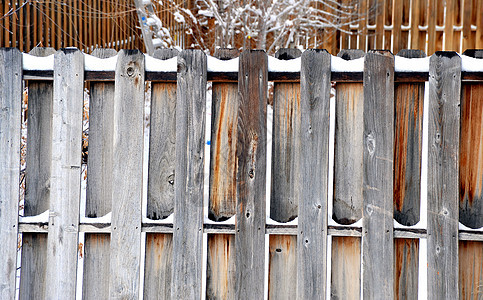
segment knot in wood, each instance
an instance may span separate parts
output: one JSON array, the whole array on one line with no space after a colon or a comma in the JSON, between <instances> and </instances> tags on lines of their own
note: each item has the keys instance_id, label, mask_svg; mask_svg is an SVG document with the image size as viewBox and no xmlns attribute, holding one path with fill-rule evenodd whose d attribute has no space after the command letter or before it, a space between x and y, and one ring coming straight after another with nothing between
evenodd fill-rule
<instances>
[{"instance_id":1,"label":"knot in wood","mask_svg":"<svg viewBox=\"0 0 483 300\"><path fill-rule=\"evenodd\" d=\"M129 66L126 71L126 72L129 77L133 77L134 75L134 68L131 66Z\"/></svg>"}]
</instances>

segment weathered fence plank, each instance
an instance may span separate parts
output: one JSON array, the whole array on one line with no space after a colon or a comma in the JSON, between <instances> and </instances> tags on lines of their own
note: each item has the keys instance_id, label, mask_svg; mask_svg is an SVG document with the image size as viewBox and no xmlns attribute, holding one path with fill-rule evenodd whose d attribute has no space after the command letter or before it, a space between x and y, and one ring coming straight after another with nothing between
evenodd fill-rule
<instances>
[{"instance_id":1,"label":"weathered fence plank","mask_svg":"<svg viewBox=\"0 0 483 300\"><path fill-rule=\"evenodd\" d=\"M236 214L236 148L238 97L238 86L236 82L226 82L222 83L212 82L212 105L210 163L209 218L218 221L226 219ZM228 234L208 235L207 282L206 295L207 299L235 299L235 236ZM236 49L217 49L214 56L224 61L237 57L240 52Z\"/></svg>"},{"instance_id":2,"label":"weathered fence plank","mask_svg":"<svg viewBox=\"0 0 483 300\"><path fill-rule=\"evenodd\" d=\"M146 255L145 264L144 287L144 299L171 299L171 287L172 265L172 257L173 239L171 234L152 234L148 233L146 236Z\"/></svg>"},{"instance_id":3,"label":"weathered fence plank","mask_svg":"<svg viewBox=\"0 0 483 300\"><path fill-rule=\"evenodd\" d=\"M176 119L176 146L175 215L173 229L173 249L172 282L171 299L199 299L201 295L202 256L203 198L205 113L207 69L207 59L205 54L198 50L184 50L178 56L178 69Z\"/></svg>"},{"instance_id":4,"label":"weathered fence plank","mask_svg":"<svg viewBox=\"0 0 483 300\"><path fill-rule=\"evenodd\" d=\"M247 50L240 55L238 82L239 103L238 110L236 155L237 153L237 206L235 239L236 249L236 299L262 299L264 295L265 234L266 202L266 151L267 135L266 137L268 61L265 51Z\"/></svg>"},{"instance_id":5,"label":"weathered fence plank","mask_svg":"<svg viewBox=\"0 0 483 300\"><path fill-rule=\"evenodd\" d=\"M238 97L238 86L236 82L215 83L215 81L212 86L212 117L211 121L210 174L209 207L209 218L216 221L223 221L233 216L236 212L236 148ZM237 57L239 55L239 51L235 49L218 49L216 54L219 59L225 60Z\"/></svg>"},{"instance_id":6,"label":"weathered fence plank","mask_svg":"<svg viewBox=\"0 0 483 300\"><path fill-rule=\"evenodd\" d=\"M363 106L364 100L363 87L363 83L337 83L336 88L336 106L335 129L334 164L334 181L333 218L337 223L345 225L354 223L362 217L363 179ZM337 55L346 60L350 60L360 58L364 56L363 50L343 50Z\"/></svg>"},{"instance_id":7,"label":"weathered fence plank","mask_svg":"<svg viewBox=\"0 0 483 300\"><path fill-rule=\"evenodd\" d=\"M395 257L394 278L394 289L395 299L418 299L419 251L419 239L398 239L400 238L394 240Z\"/></svg>"},{"instance_id":8,"label":"weathered fence plank","mask_svg":"<svg viewBox=\"0 0 483 300\"><path fill-rule=\"evenodd\" d=\"M273 109L272 149L271 180L270 217L274 220L280 222L288 222L298 216L298 197L296 197L295 176L296 153L301 147L296 143L301 141L296 138L296 133L300 126L300 83L287 83L275 82L273 89L274 96ZM297 270L296 236L291 235L270 237L269 270L269 285L268 290L270 299L292 299L296 297L297 283L293 278L293 270ZM299 49L279 49L275 56L281 60L289 60L302 56Z\"/></svg>"},{"instance_id":9,"label":"weathered fence plank","mask_svg":"<svg viewBox=\"0 0 483 300\"><path fill-rule=\"evenodd\" d=\"M297 299L325 299L326 295L327 223L328 148L329 126L329 104L331 84L331 56L326 50L307 50L302 55L301 78L301 124L298 132L301 148L295 172L299 172L296 185L299 190L299 195L297 250Z\"/></svg>"},{"instance_id":10,"label":"weathered fence plank","mask_svg":"<svg viewBox=\"0 0 483 300\"><path fill-rule=\"evenodd\" d=\"M137 299L139 291L139 281L141 246L141 212L142 190L143 154L144 102L144 55L136 50L121 50L118 54L118 60L116 66L114 105L113 167L112 180L112 208L110 258L110 273L109 288L110 298L119 299Z\"/></svg>"},{"instance_id":11,"label":"weathered fence plank","mask_svg":"<svg viewBox=\"0 0 483 300\"><path fill-rule=\"evenodd\" d=\"M364 151L363 218L362 245L363 253L362 257L363 263L363 299L392 299L394 294L393 231L393 166L394 144L394 59L390 52L370 52L365 55L364 70Z\"/></svg>"},{"instance_id":12,"label":"weathered fence plank","mask_svg":"<svg viewBox=\"0 0 483 300\"><path fill-rule=\"evenodd\" d=\"M78 49L61 49L54 56L54 75L52 117L52 145L50 193L50 207L47 245L46 298L50 299L69 298L74 298L76 293L76 282L79 214L81 171L82 116L84 93L84 56Z\"/></svg>"},{"instance_id":13,"label":"weathered fence plank","mask_svg":"<svg viewBox=\"0 0 483 300\"><path fill-rule=\"evenodd\" d=\"M478 228L483 227L483 195L482 191L483 179L483 98L483 84L480 82L466 82L462 83L461 116L461 129L459 171L460 188L459 211L459 221L463 224L471 228ZM483 50L476 50L472 51L465 51L465 54L477 58L483 58Z\"/></svg>"},{"instance_id":14,"label":"weathered fence plank","mask_svg":"<svg viewBox=\"0 0 483 300\"><path fill-rule=\"evenodd\" d=\"M422 128L424 93L424 82L419 83L396 83L395 88L395 109L394 172L394 219L401 224L408 226L415 225L420 219L421 159L422 151ZM419 248L419 239L394 239L395 261L395 275L394 279L396 299L414 299L418 298ZM408 58L420 58L426 56L424 52L419 50L402 50L396 55Z\"/></svg>"},{"instance_id":15,"label":"weathered fence plank","mask_svg":"<svg viewBox=\"0 0 483 300\"><path fill-rule=\"evenodd\" d=\"M461 69L461 58L454 52L437 52L430 57L429 96L429 122L428 193L428 238L428 299L458 299L458 203L459 189L458 170L459 152Z\"/></svg>"},{"instance_id":16,"label":"weathered fence plank","mask_svg":"<svg viewBox=\"0 0 483 300\"><path fill-rule=\"evenodd\" d=\"M420 211L421 152L422 144L422 127L424 92L424 82L419 83L398 83L395 87L395 140L394 163L394 219L403 225L410 226L414 225L419 221ZM426 57L425 53L419 50L401 50L397 55L408 58L415 58Z\"/></svg>"},{"instance_id":17,"label":"weathered fence plank","mask_svg":"<svg viewBox=\"0 0 483 300\"><path fill-rule=\"evenodd\" d=\"M52 123L53 81L28 81L28 116L27 137L25 197L24 206L24 216L33 216L38 215L49 209L52 147ZM21 274L19 295L20 299L41 299L45 298L46 281L37 279L46 277L47 234L37 233L22 233L22 241ZM30 51L30 55L43 57L56 53L53 48L37 48Z\"/></svg>"},{"instance_id":18,"label":"weathered fence plank","mask_svg":"<svg viewBox=\"0 0 483 300\"><path fill-rule=\"evenodd\" d=\"M20 177L20 142L21 134L20 129L22 94L22 56L18 49L8 48L0 48L0 122L1 126L0 133L0 174L1 178L0 193L0 298L5 299L14 299L16 292L16 276L18 217L18 206Z\"/></svg>"},{"instance_id":19,"label":"weathered fence plank","mask_svg":"<svg viewBox=\"0 0 483 300\"><path fill-rule=\"evenodd\" d=\"M297 256L296 249L297 251L296 236L276 235L271 235L269 241L269 278L268 299L296 299L297 291L296 280L294 280L294 273L297 269Z\"/></svg>"},{"instance_id":20,"label":"weathered fence plank","mask_svg":"<svg viewBox=\"0 0 483 300\"><path fill-rule=\"evenodd\" d=\"M361 241L360 237L337 237L333 236L331 254L332 258L331 273L331 299L360 299L360 294L361 280L360 276L361 266Z\"/></svg>"},{"instance_id":21,"label":"weathered fence plank","mask_svg":"<svg viewBox=\"0 0 483 300\"><path fill-rule=\"evenodd\" d=\"M479 241L459 241L459 251L458 255L459 259L459 299L481 300L483 297L483 264L481 263L483 260L483 242Z\"/></svg>"},{"instance_id":22,"label":"weathered fence plank","mask_svg":"<svg viewBox=\"0 0 483 300\"><path fill-rule=\"evenodd\" d=\"M101 217L112 211L112 183L114 116L114 103L115 83L107 82L90 82L89 114L88 157L86 200L86 217ZM109 296L110 236L106 234L86 234L84 246L83 299L91 299L102 298L106 300ZM117 51L113 49L95 49L91 55L100 58L108 58L116 55Z\"/></svg>"},{"instance_id":23,"label":"weathered fence plank","mask_svg":"<svg viewBox=\"0 0 483 300\"><path fill-rule=\"evenodd\" d=\"M159 219L163 219L173 213L174 209L175 154L176 130L176 83L157 83L153 82L152 84L150 125L148 173L147 217L155 220ZM169 59L178 55L178 51L174 49L163 49L154 51L154 57L161 60Z\"/></svg>"},{"instance_id":24,"label":"weathered fence plank","mask_svg":"<svg viewBox=\"0 0 483 300\"><path fill-rule=\"evenodd\" d=\"M176 83L157 83L153 82L151 87L152 91L151 100L150 133L148 171L147 217L153 219L162 219L174 212L174 188L176 156L175 152L176 134ZM172 234L146 234L146 252L144 274L144 299L170 299L171 289ZM158 59L169 59L178 55L178 51L173 49L162 49L155 51L153 56Z\"/></svg>"}]
</instances>

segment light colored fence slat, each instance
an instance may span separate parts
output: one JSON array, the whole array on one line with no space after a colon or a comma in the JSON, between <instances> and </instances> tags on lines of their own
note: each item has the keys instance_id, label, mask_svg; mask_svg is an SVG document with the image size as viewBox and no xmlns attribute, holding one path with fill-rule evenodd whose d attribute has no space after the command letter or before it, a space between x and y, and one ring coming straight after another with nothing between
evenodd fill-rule
<instances>
[{"instance_id":1,"label":"light colored fence slat","mask_svg":"<svg viewBox=\"0 0 483 300\"><path fill-rule=\"evenodd\" d=\"M178 67L176 121L176 149L175 212L173 234L173 265L171 297L175 299L200 299L201 295L202 255L203 201L203 184L205 117L207 69L207 57L201 50L184 50L178 56Z\"/></svg>"},{"instance_id":2,"label":"light colored fence slat","mask_svg":"<svg viewBox=\"0 0 483 300\"><path fill-rule=\"evenodd\" d=\"M5 299L15 299L17 248L18 216L18 210L20 159L20 127L22 92L22 57L20 52L16 49L6 49L0 49L0 124L1 124L0 135L0 222L0 298Z\"/></svg>"},{"instance_id":3,"label":"light colored fence slat","mask_svg":"<svg viewBox=\"0 0 483 300\"><path fill-rule=\"evenodd\" d=\"M362 217L363 152L363 83L337 83L336 88L336 104L335 135L334 158L334 179L333 218L337 223L346 225L354 223ZM337 56L347 60L357 59L364 56L364 52L360 50L343 50Z\"/></svg>"},{"instance_id":4,"label":"light colored fence slat","mask_svg":"<svg viewBox=\"0 0 483 300\"><path fill-rule=\"evenodd\" d=\"M210 186L209 215L210 219L221 220L228 218L236 214L236 149L238 97L238 86L236 82L226 82L218 83L212 82L212 114L210 160ZM217 234L208 236L207 279L206 295L207 299L234 299L235 295L235 237L231 234ZM235 49L222 48L215 51L215 57L222 60L228 60L239 56L239 51Z\"/></svg>"},{"instance_id":5,"label":"light colored fence slat","mask_svg":"<svg viewBox=\"0 0 483 300\"><path fill-rule=\"evenodd\" d=\"M271 180L270 217L274 220L280 222L289 222L298 215L298 199L295 195L295 175L296 153L301 147L296 142L301 140L296 138L296 133L300 125L300 83L274 83L273 119ZM293 278L293 271L297 269L297 255L296 251L297 243L297 237L292 235L270 236L269 257L269 285L268 289L269 299L295 299L297 289L296 282ZM294 59L301 56L301 50L287 48L278 50L275 56L279 59L284 60Z\"/></svg>"},{"instance_id":6,"label":"light colored fence slat","mask_svg":"<svg viewBox=\"0 0 483 300\"><path fill-rule=\"evenodd\" d=\"M364 153L363 218L362 246L363 252L362 258L363 262L363 299L392 299L394 286L393 275L394 266L393 261L393 173L394 135L394 57L388 52L370 52L365 55L364 70Z\"/></svg>"},{"instance_id":7,"label":"light colored fence slat","mask_svg":"<svg viewBox=\"0 0 483 300\"><path fill-rule=\"evenodd\" d=\"M329 104L331 84L331 77L330 73L331 63L330 54L324 50L307 50L302 55L301 78L301 125L297 133L300 145L303 145L297 158L298 162L295 172L300 172L296 182L296 187L299 191L298 233L297 240L297 295L298 299L325 299L326 290L327 228L327 212L328 158L329 116Z\"/></svg>"},{"instance_id":8,"label":"light colored fence slat","mask_svg":"<svg viewBox=\"0 0 483 300\"><path fill-rule=\"evenodd\" d=\"M101 217L111 212L112 198L112 177L114 122L114 82L90 82L89 116L89 135L86 202L86 217ZM109 264L110 236L106 234L86 234L84 246L83 299L109 298ZM116 55L117 51L113 49L95 49L91 55L101 58L108 58Z\"/></svg>"},{"instance_id":9,"label":"light colored fence slat","mask_svg":"<svg viewBox=\"0 0 483 300\"><path fill-rule=\"evenodd\" d=\"M53 81L28 81L28 113L26 167L26 186L24 206L24 216L32 216L40 214L49 209L50 197L50 184L52 148L52 123ZM31 233L23 233L22 240L21 277L19 295L20 299L45 299L46 281L37 279L45 277L46 271L47 243L47 234ZM53 48L42 48L36 47L28 54L43 57L56 53Z\"/></svg>"},{"instance_id":10,"label":"light colored fence slat","mask_svg":"<svg viewBox=\"0 0 483 300\"><path fill-rule=\"evenodd\" d=\"M240 55L238 79L239 102L237 132L237 143L236 147L238 167L237 172L237 206L235 239L236 249L236 299L262 299L264 295L265 234L266 205L265 201L266 181L266 120L268 65L268 59L265 51L247 50Z\"/></svg>"},{"instance_id":11,"label":"light colored fence slat","mask_svg":"<svg viewBox=\"0 0 483 300\"><path fill-rule=\"evenodd\" d=\"M461 58L454 52L437 52L430 57L429 90L429 123L428 134L429 138L428 161L428 242L428 299L458 299L458 205L459 187L458 172L460 124Z\"/></svg>"},{"instance_id":12,"label":"light colored fence slat","mask_svg":"<svg viewBox=\"0 0 483 300\"><path fill-rule=\"evenodd\" d=\"M176 131L176 83L153 83L151 87L152 91L151 98L150 132L148 174L147 217L153 219L163 219L170 215L174 210L174 192L175 170L175 153ZM154 57L158 59L169 59L178 55L178 51L174 49L161 49L155 51Z\"/></svg>"},{"instance_id":13,"label":"light colored fence slat","mask_svg":"<svg viewBox=\"0 0 483 300\"><path fill-rule=\"evenodd\" d=\"M47 248L47 270L46 274L47 288L47 299L74 298L76 290L76 275L80 193L81 169L82 116L84 92L84 56L78 49L61 49L54 56L54 78L52 116L52 165L50 186L51 190L49 222Z\"/></svg>"},{"instance_id":14,"label":"light colored fence slat","mask_svg":"<svg viewBox=\"0 0 483 300\"><path fill-rule=\"evenodd\" d=\"M418 299L419 257L419 239L403 239L399 238L394 240L395 267L394 270L394 287L395 299Z\"/></svg>"},{"instance_id":15,"label":"light colored fence slat","mask_svg":"<svg viewBox=\"0 0 483 300\"><path fill-rule=\"evenodd\" d=\"M141 242L141 212L142 190L144 107L144 55L137 50L121 50L118 54L118 59L116 68L114 104L113 171L112 180L113 189L112 194L112 210L110 256L110 274L109 291L111 298L120 299L137 299L139 292Z\"/></svg>"},{"instance_id":16,"label":"light colored fence slat","mask_svg":"<svg viewBox=\"0 0 483 300\"><path fill-rule=\"evenodd\" d=\"M360 276L361 266L361 237L342 237L332 236L331 252L332 257L331 272L331 299L360 299L360 294L361 280Z\"/></svg>"},{"instance_id":17,"label":"light colored fence slat","mask_svg":"<svg viewBox=\"0 0 483 300\"><path fill-rule=\"evenodd\" d=\"M176 156L175 152L176 134L176 83L156 83L152 82L151 102L150 133L148 172L148 184L147 217L153 219L165 218L174 211L174 180ZM172 273L171 269L172 257L172 234L146 234L146 253L144 273L144 299L170 299ZM153 56L158 59L169 59L178 55L178 51L173 49L161 49L155 51Z\"/></svg>"}]
</instances>

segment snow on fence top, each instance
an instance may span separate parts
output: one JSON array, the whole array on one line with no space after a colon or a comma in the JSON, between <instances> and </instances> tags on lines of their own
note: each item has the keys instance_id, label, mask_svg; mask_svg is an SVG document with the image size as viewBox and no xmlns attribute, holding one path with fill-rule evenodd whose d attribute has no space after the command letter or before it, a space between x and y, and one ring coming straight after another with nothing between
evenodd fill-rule
<instances>
[{"instance_id":1,"label":"snow on fence top","mask_svg":"<svg viewBox=\"0 0 483 300\"><path fill-rule=\"evenodd\" d=\"M395 72L429 72L429 63L430 57L422 58L406 58L398 56L394 56L395 60ZM39 57L24 53L23 56L23 69L34 71L52 71L54 63L54 55L43 57ZM300 72L301 61L301 57L291 60L280 60L269 55L268 60L268 72L286 72L293 73ZM117 56L101 59L85 53L85 71L115 71ZM331 56L331 72L363 72L364 64L364 58L357 59L348 61L336 56ZM145 70L151 72L177 72L177 57L166 60L160 60L145 54L146 59ZM238 72L239 59L235 58L230 60L220 60L212 56L208 56L207 63L207 68L209 72ZM463 72L483 72L483 59L473 58L465 55L461 55Z\"/></svg>"}]
</instances>

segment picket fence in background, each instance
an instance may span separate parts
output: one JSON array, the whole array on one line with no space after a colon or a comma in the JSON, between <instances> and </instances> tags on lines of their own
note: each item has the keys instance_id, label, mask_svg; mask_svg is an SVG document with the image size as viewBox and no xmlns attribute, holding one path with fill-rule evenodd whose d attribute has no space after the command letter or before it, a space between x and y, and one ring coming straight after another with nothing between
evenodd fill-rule
<instances>
[{"instance_id":1,"label":"picket fence in background","mask_svg":"<svg viewBox=\"0 0 483 300\"><path fill-rule=\"evenodd\" d=\"M281 50L271 59L263 51L219 49L215 56L224 61L238 56L238 69L219 70L237 61L220 62L197 50L160 50L152 60L138 51L98 49L93 54L114 68L88 65L84 54L76 49L35 48L30 54L37 57L38 68L32 68L32 58L11 47L0 49L0 299L14 299L18 288L19 299L75 299L81 281L83 299L158 299L319 299L327 296L333 299L416 299L426 294L428 299L481 299L483 295L483 70L462 69L462 58L454 52L437 52L429 58L428 70L399 68L391 52L346 50L338 54L353 67L341 67L344 63L323 50ZM19 218L22 104L23 92L28 93L25 193L23 216ZM89 93L89 116L86 206L81 208L83 110L85 88ZM151 92L146 211L143 211L144 100L147 81ZM420 50L402 50L398 55L406 58L407 66L428 63ZM267 131L267 102L269 81L273 83L273 127ZM204 206L205 160L209 160L209 197L206 212ZM211 115L206 112L206 86L212 81ZM205 137L206 122L211 122L211 137ZM77 278L78 261L82 263L83 277ZM205 140L211 140L210 153L205 155ZM481 51L466 51L467 56L479 57ZM54 54L53 65L45 64L49 54ZM21 260L16 263L21 234ZM17 264L20 268L20 283L17 287ZM356 59L364 69L353 68ZM482 61L465 57L478 66ZM335 100L330 91L335 86Z\"/></svg>"}]
</instances>

